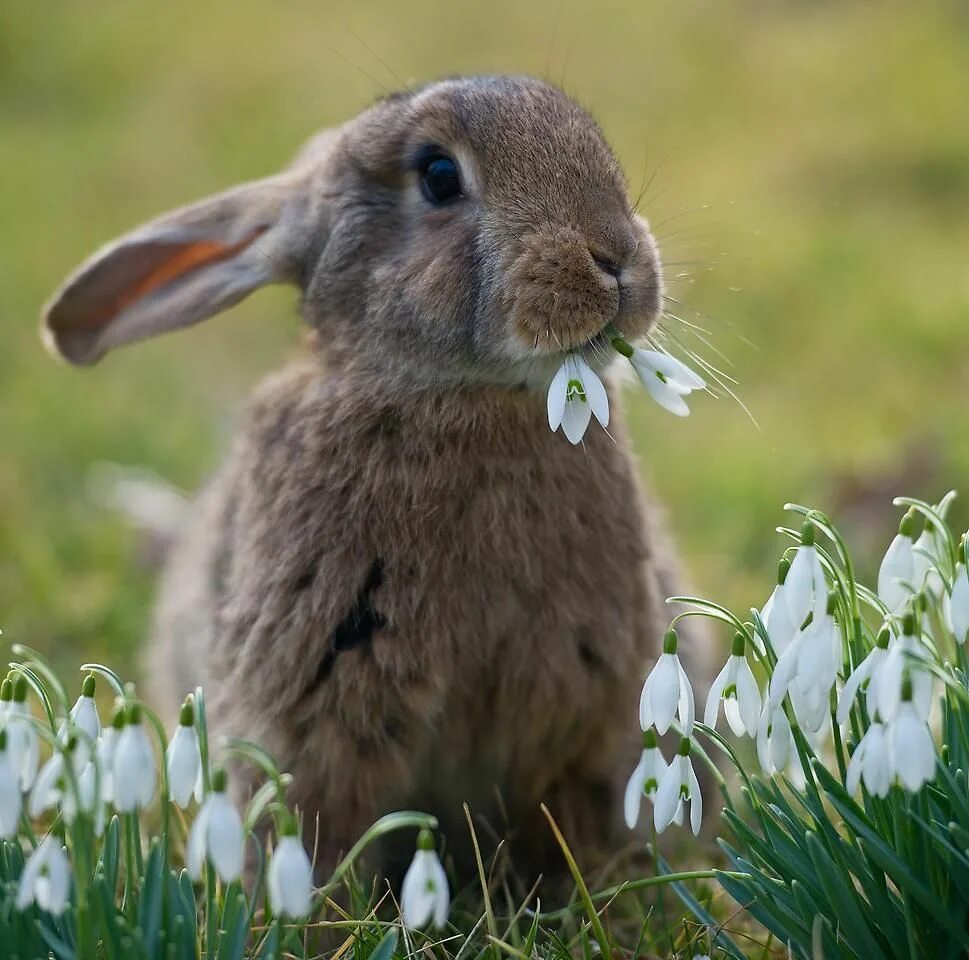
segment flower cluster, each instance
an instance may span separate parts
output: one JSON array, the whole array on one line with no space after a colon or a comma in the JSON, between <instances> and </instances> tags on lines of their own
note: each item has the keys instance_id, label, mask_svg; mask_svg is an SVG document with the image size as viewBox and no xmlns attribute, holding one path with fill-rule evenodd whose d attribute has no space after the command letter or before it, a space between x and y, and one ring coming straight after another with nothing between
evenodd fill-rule
<instances>
[{"instance_id":1,"label":"flower cluster","mask_svg":"<svg viewBox=\"0 0 969 960\"><path fill-rule=\"evenodd\" d=\"M820 756L826 743L855 744L843 767L843 787L854 795L862 785L869 796L885 798L895 784L912 794L935 777L937 752L931 726L938 674L947 665L944 636L951 635L960 651L969 634L969 582L966 537L956 547L944 521L948 498L935 506L913 501L881 563L876 593L855 583L850 557L838 533L821 513L796 507L806 517L799 531L783 530L796 541L780 560L777 582L767 603L745 623L714 603L694 599L695 608L680 616L705 614L733 624L735 632L730 655L709 690L701 724L695 724L692 686L677 656L677 633L671 628L664 639L663 651L645 681L639 710L645 749L626 787L625 816L630 829L637 823L642 795L652 798L656 831L683 820L682 804L689 801L693 833L699 830L702 803L691 761L694 728L713 739L721 708L733 735L753 737L764 776L786 775L795 786L811 771L806 758ZM681 738L675 759L667 766L656 739L675 724ZM828 553L816 542L820 532L833 540L835 553Z\"/></svg>"},{"instance_id":2,"label":"flower cluster","mask_svg":"<svg viewBox=\"0 0 969 960\"><path fill-rule=\"evenodd\" d=\"M570 352L552 379L547 396L547 409L549 426L553 432L561 428L572 445L580 443L594 415L604 429L609 424L609 403L607 393L601 379L581 355ZM616 333L610 338L613 348L628 360L633 370L654 400L671 413L683 417L690 413L684 398L694 391L705 389L706 385L702 378L680 361L667 353L633 347Z\"/></svg>"},{"instance_id":3,"label":"flower cluster","mask_svg":"<svg viewBox=\"0 0 969 960\"><path fill-rule=\"evenodd\" d=\"M14 906L21 912L35 906L56 918L71 906L74 871L82 868L73 862L82 848L78 827L101 839L112 816L124 818L137 838L139 814L160 800L164 835L168 834L169 802L186 811L197 805L186 840L186 864L191 880L199 881L209 872L227 886L241 879L245 864L245 845L256 820L268 808L275 820L277 839L265 870L268 906L274 916L297 921L307 918L321 897L314 883L313 866L300 838L296 819L284 804L288 775L277 773L270 758L253 745L236 740L235 754L261 764L272 779L264 799L252 799L243 817L228 791L225 769L211 765L200 689L182 704L177 727L167 744L162 723L104 667L118 694L109 724L102 726L97 704L95 672L86 675L80 695L61 723L55 723L51 700L37 672L56 684L47 664L32 662L14 667L0 685L0 840L20 843L19 832L25 821L52 821L53 826L36 841L21 871ZM423 830L402 898L403 921L411 926L444 925L449 907L448 884L428 831ZM48 725L33 716L27 702L32 689L46 709ZM50 758L40 763L43 742L50 743ZM141 858L140 841L133 840L132 855ZM159 797L158 748L163 789Z\"/></svg>"}]
</instances>

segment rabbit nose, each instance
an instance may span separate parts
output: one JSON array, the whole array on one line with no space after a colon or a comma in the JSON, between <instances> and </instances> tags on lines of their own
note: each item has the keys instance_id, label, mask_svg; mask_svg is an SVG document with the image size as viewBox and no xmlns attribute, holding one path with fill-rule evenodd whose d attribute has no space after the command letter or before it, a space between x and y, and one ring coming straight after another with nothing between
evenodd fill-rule
<instances>
[{"instance_id":1,"label":"rabbit nose","mask_svg":"<svg viewBox=\"0 0 969 960\"><path fill-rule=\"evenodd\" d=\"M613 259L595 251L590 250L591 255L598 268L603 272L617 280L621 280L622 270L622 266Z\"/></svg>"}]
</instances>

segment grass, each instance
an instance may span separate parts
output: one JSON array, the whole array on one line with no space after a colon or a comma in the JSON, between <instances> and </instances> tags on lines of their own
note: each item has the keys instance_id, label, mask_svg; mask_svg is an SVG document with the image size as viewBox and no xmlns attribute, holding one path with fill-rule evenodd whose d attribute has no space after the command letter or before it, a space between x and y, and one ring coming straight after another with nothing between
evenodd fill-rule
<instances>
[{"instance_id":1,"label":"grass","mask_svg":"<svg viewBox=\"0 0 969 960\"><path fill-rule=\"evenodd\" d=\"M759 428L732 401L699 400L689 421L676 422L635 393L627 404L644 475L666 504L697 586L739 601L773 563L764 521L787 498L827 503L869 560L891 531L885 490L912 489L930 498L969 469L969 436L957 398L965 390L966 250L969 245L969 127L960 122L969 34L965 11L955 3L691 5L672 2L431 3L413 11L391 3L199 6L185 1L133 7L116 0L82 8L66 2L9 5L0 12L0 305L0 624L9 638L29 642L66 665L79 650L136 670L136 651L147 629L153 578L123 522L90 505L84 480L91 463L107 460L149 468L191 490L217 463L249 388L285 356L299 329L292 295L271 290L196 330L115 355L92 373L64 369L43 353L35 331L38 307L71 268L100 243L159 211L281 166L313 129L348 118L388 87L452 72L523 70L558 79L596 113L625 164L633 189L650 180L643 203L665 250L678 316L706 327L733 377Z\"/></svg>"}]
</instances>

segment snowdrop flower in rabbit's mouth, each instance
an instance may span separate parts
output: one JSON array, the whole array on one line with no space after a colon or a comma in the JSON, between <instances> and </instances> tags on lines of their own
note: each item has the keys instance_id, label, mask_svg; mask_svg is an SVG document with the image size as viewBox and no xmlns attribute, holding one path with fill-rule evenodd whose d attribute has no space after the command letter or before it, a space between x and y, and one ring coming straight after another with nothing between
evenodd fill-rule
<instances>
[{"instance_id":1,"label":"snowdrop flower in rabbit's mouth","mask_svg":"<svg viewBox=\"0 0 969 960\"><path fill-rule=\"evenodd\" d=\"M608 395L600 377L591 367L582 352L570 351L552 379L547 396L548 423L553 432L561 428L573 446L581 441L593 415L604 429L609 425ZM608 330L610 341L615 351L628 360L642 383L655 401L676 416L687 416L690 411L685 399L692 392L707 388L704 379L672 355L660 351L634 348L616 331Z\"/></svg>"}]
</instances>

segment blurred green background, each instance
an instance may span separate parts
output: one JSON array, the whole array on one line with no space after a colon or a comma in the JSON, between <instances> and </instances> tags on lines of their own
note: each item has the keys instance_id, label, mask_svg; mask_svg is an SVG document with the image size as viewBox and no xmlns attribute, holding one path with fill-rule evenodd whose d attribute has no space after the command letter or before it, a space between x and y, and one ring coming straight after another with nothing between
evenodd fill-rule
<instances>
[{"instance_id":1,"label":"blurred green background","mask_svg":"<svg viewBox=\"0 0 969 960\"><path fill-rule=\"evenodd\" d=\"M969 5L962 2L628 2L579 0L397 3L247 2L24 2L0 4L0 623L7 639L35 644L65 667L97 655L128 673L147 630L154 576L125 520L92 504L85 488L89 467L102 460L147 467L188 490L196 487L219 460L251 385L283 360L299 335L295 299L289 291L269 290L204 326L112 356L92 372L67 369L44 354L35 329L39 306L69 270L103 241L168 208L280 167L316 127L340 123L391 87L454 73L525 70L560 82L595 113L625 164L633 190L651 180L642 208L660 238L682 318L707 328L714 348L691 343L740 382L737 390L759 427L733 401L698 398L688 421L672 419L638 391L626 397L644 474L666 503L697 588L742 608L766 598L780 544L773 529L787 498L824 505L854 536L868 571L895 527L890 495L905 492L935 498L963 481L969 468L967 320L969 316Z\"/></svg>"}]
</instances>

